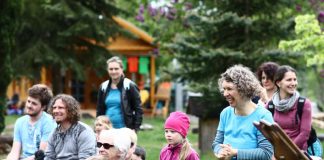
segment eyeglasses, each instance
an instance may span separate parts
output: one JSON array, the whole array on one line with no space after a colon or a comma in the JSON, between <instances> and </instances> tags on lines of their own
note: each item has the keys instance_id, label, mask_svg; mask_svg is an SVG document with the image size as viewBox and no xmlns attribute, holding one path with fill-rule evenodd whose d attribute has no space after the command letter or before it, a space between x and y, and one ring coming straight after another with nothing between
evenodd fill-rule
<instances>
[{"instance_id":1,"label":"eyeglasses","mask_svg":"<svg viewBox=\"0 0 324 160\"><path fill-rule=\"evenodd\" d=\"M105 147L103 148L107 150L110 148L115 146L108 143L105 143L97 142L97 147L100 148L101 148L101 146Z\"/></svg>"}]
</instances>

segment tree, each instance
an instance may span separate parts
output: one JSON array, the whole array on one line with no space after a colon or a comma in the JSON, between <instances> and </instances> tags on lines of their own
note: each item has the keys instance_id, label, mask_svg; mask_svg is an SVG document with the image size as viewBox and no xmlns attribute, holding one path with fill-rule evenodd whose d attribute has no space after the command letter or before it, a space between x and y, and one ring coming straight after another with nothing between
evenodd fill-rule
<instances>
[{"instance_id":1,"label":"tree","mask_svg":"<svg viewBox=\"0 0 324 160\"><path fill-rule=\"evenodd\" d=\"M323 68L324 66L324 33L321 29L318 21L314 15L309 15L300 15L295 18L296 25L295 28L295 32L296 34L293 40L282 40L279 44L279 48L285 51L289 51L294 53L292 54L301 54L304 56L306 63L308 67L312 67L316 74L315 76L315 80L320 86L313 90L316 100L320 105L320 106L324 104L324 94L322 91L324 88L324 76L320 76L321 72L324 72Z\"/></svg>"},{"instance_id":2,"label":"tree","mask_svg":"<svg viewBox=\"0 0 324 160\"><path fill-rule=\"evenodd\" d=\"M85 68L90 67L104 70L102 65L109 55L109 52L104 48L88 43L81 38L85 37L95 39L101 42L106 43L108 37L114 37L119 31L111 17L119 12L119 9L115 7L113 1L89 1L85 0L73 1L47 1L37 0L29 2L25 1L6 1L1 1L2 5L1 13L1 32L2 38L1 43L4 49L1 53L5 59L1 59L0 69L3 73L0 87L1 99L5 99L5 95L8 84L15 78L22 76L26 76L37 81L40 77L40 70L42 66L52 69L54 76L53 91L57 93L62 91L61 82L61 70L71 69L77 79L83 79ZM3 102L0 106L4 106Z\"/></svg>"},{"instance_id":3,"label":"tree","mask_svg":"<svg viewBox=\"0 0 324 160\"><path fill-rule=\"evenodd\" d=\"M225 1L214 1L207 5L201 2L200 5L187 14L187 23L189 27L189 31L184 34L177 34L173 42L168 44L168 46L182 67L174 73L190 84L192 90L202 93L203 95L201 104L197 110L207 110L200 117L200 128L204 128L209 133L200 132L202 135L202 146L200 147L202 152L208 151L214 136L215 126L217 126L217 120L221 111L226 105L223 97L218 90L218 86L217 81L220 74L224 72L227 68L235 64L242 64L249 67L253 70L262 62L266 60L288 63L296 63L299 59L286 56L282 56L280 51L276 49L280 39L291 34L294 25L292 19L288 18L294 9L287 8L291 4L291 0L283 0L273 1L269 0L259 1L244 1L229 0ZM216 119L216 121L211 120Z\"/></svg>"},{"instance_id":4,"label":"tree","mask_svg":"<svg viewBox=\"0 0 324 160\"><path fill-rule=\"evenodd\" d=\"M307 66L311 66L315 65L322 66L324 63L324 32L322 32L318 22L315 17L314 15L300 15L295 18L296 25L295 27L296 39L287 41L283 40L279 42L279 48L284 50L287 51L291 51L296 53L301 52L303 52L303 54L306 60L307 64Z\"/></svg>"},{"instance_id":5,"label":"tree","mask_svg":"<svg viewBox=\"0 0 324 160\"><path fill-rule=\"evenodd\" d=\"M176 53L175 56L183 67L177 74L185 80L192 82L194 88L198 91L203 92L205 96L212 100L216 105L222 97L217 90L217 80L220 74L225 71L228 67L234 64L242 64L250 67L253 69L261 62L265 60L280 61L284 61L288 63L292 63L297 60L280 56L280 51L276 50L280 38L287 37L291 32L293 27L293 23L286 14L287 8L291 1L280 0L282 1L262 1L255 2L247 1L218 1L209 7L203 4L193 10L188 16L187 21L190 27L190 32L187 34L180 34L176 36L173 44L169 44L169 47ZM216 117L215 113L209 112L212 115L206 115L206 117Z\"/></svg>"},{"instance_id":6,"label":"tree","mask_svg":"<svg viewBox=\"0 0 324 160\"><path fill-rule=\"evenodd\" d=\"M176 34L180 33L184 33L188 31L188 27L185 18L186 13L200 2L196 0L176 1L178 0L166 0L162 1L156 0L139 0L135 1L118 1L116 5L126 12L122 12L122 16L123 16L131 22L148 33L154 37L156 43L160 48L153 53L160 57L157 60L157 73L160 78L170 77L170 73L168 71L170 64L171 60L173 59L173 55L168 48L167 44L174 38Z\"/></svg>"},{"instance_id":7,"label":"tree","mask_svg":"<svg viewBox=\"0 0 324 160\"><path fill-rule=\"evenodd\" d=\"M0 24L1 28L0 33L1 38L0 43L1 48L0 51L1 58L0 59L0 71L2 75L2 77L0 80L0 133L4 130L5 126L5 119L4 115L6 108L6 93L7 87L11 81L12 75L11 61L12 57L11 53L12 53L15 47L15 41L14 36L16 32L17 28L16 26L18 23L17 19L15 19L17 16L17 12L15 12L16 9L20 10L20 1L18 0L4 0L0 2L0 13L1 17L0 20Z\"/></svg>"}]
</instances>

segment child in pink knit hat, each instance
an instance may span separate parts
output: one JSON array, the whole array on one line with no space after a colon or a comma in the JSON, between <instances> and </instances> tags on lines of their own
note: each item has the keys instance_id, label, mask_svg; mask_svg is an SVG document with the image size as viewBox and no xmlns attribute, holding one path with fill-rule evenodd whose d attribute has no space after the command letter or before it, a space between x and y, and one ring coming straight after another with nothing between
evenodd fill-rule
<instances>
[{"instance_id":1,"label":"child in pink knit hat","mask_svg":"<svg viewBox=\"0 0 324 160\"><path fill-rule=\"evenodd\" d=\"M199 156L196 151L192 148L189 142L188 143L187 135L190 125L190 119L185 113L176 111L178 112L172 112L165 122L164 129L165 127L165 137L167 141L168 145L163 148L160 153L160 160L199 160Z\"/></svg>"}]
</instances>

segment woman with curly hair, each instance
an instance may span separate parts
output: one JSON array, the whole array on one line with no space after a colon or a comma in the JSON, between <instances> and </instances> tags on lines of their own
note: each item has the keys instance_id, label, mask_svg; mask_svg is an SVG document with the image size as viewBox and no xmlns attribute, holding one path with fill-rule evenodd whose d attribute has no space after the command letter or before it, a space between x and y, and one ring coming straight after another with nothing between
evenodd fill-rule
<instances>
[{"instance_id":1,"label":"woman with curly hair","mask_svg":"<svg viewBox=\"0 0 324 160\"><path fill-rule=\"evenodd\" d=\"M273 147L269 142L253 124L254 121L258 121L263 119L273 124L273 119L271 113L261 105L253 103L251 99L253 97L259 93L261 89L261 85L255 76L250 70L250 69L241 65L234 65L226 70L226 72L222 73L220 78L218 81L219 88L225 98L228 102L230 106L226 107L221 113L220 120L217 130L216 136L212 145L215 156L220 159L242 159L257 160L262 159L264 160L271 159L273 154Z\"/></svg>"},{"instance_id":2,"label":"woman with curly hair","mask_svg":"<svg viewBox=\"0 0 324 160\"><path fill-rule=\"evenodd\" d=\"M96 154L96 138L94 133L92 129L87 125L79 121L80 119L80 106L77 100L75 100L72 96L64 94L59 94L53 98L50 105L49 112L52 115L58 126L52 134L49 139L47 149L45 153L46 157L45 160L66 159L66 160L73 159L85 159L91 156Z\"/></svg>"}]
</instances>

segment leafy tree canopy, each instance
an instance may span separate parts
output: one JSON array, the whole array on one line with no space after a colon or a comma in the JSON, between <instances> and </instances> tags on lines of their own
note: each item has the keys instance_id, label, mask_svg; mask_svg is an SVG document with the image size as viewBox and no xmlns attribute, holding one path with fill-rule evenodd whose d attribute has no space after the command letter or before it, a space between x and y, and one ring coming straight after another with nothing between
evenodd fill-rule
<instances>
[{"instance_id":1,"label":"leafy tree canopy","mask_svg":"<svg viewBox=\"0 0 324 160\"><path fill-rule=\"evenodd\" d=\"M15 73L23 75L37 75L41 66L65 69L69 68L73 70L79 78L83 77L83 72L85 67L102 68L108 53L105 49L85 42L82 38L86 37L95 39L102 42L106 43L108 37L116 35L118 29L110 16L117 14L118 10L114 5L113 1L89 1L85 0L75 1L64 1L50 0L48 1L36 0L31 2L21 1L22 9L18 18L20 20L19 29L16 35L17 46L14 58L13 56Z\"/></svg>"},{"instance_id":2,"label":"leafy tree canopy","mask_svg":"<svg viewBox=\"0 0 324 160\"><path fill-rule=\"evenodd\" d=\"M209 117L216 117L217 113L211 111L225 105L221 104L223 98L217 90L217 82L219 75L229 67L235 64L242 64L254 69L262 62L269 60L284 64L298 64L298 58L288 55L283 57L281 52L276 48L280 39L287 37L291 34L294 24L287 11L293 12L294 8L290 9L289 7L293 2L288 0L270 1L230 1L216 1L207 5L203 3L196 7L186 14L186 18L189 28L187 32L178 34L174 38L173 43L169 43L167 46L177 59L181 66L181 68L173 72L185 81L192 83L191 86L196 91L202 92L209 104L216 104L205 107L211 108L209 114L204 116Z\"/></svg>"},{"instance_id":3,"label":"leafy tree canopy","mask_svg":"<svg viewBox=\"0 0 324 160\"><path fill-rule=\"evenodd\" d=\"M320 27L319 22L314 15L300 15L295 18L296 25L295 28L296 37L294 40L290 40L286 41L287 40L280 41L279 46L279 48L284 50L287 51L291 51L297 53L302 53L306 59L307 65L308 66L316 65L321 67L324 63L324 32L322 32Z\"/></svg>"},{"instance_id":4,"label":"leafy tree canopy","mask_svg":"<svg viewBox=\"0 0 324 160\"><path fill-rule=\"evenodd\" d=\"M106 42L108 37L114 37L119 31L111 17L119 12L119 9L115 7L114 1L102 0L93 1L83 0L74 1L56 0L35 0L31 1L9 0L0 0L0 24L1 28L0 33L1 37L0 44L1 48L0 53L0 71L2 75L0 82L0 134L4 127L4 113L7 87L12 80L21 76L28 76L33 79L38 80L40 76L40 67L45 66L53 70L53 78L58 80L52 83L55 92L55 86L61 82L60 76L62 71L64 71L68 68L74 72L77 78L82 79L84 76L84 69L90 66L102 71L109 52L105 49L96 45L91 45L80 38L86 37L92 38L102 42Z\"/></svg>"}]
</instances>

